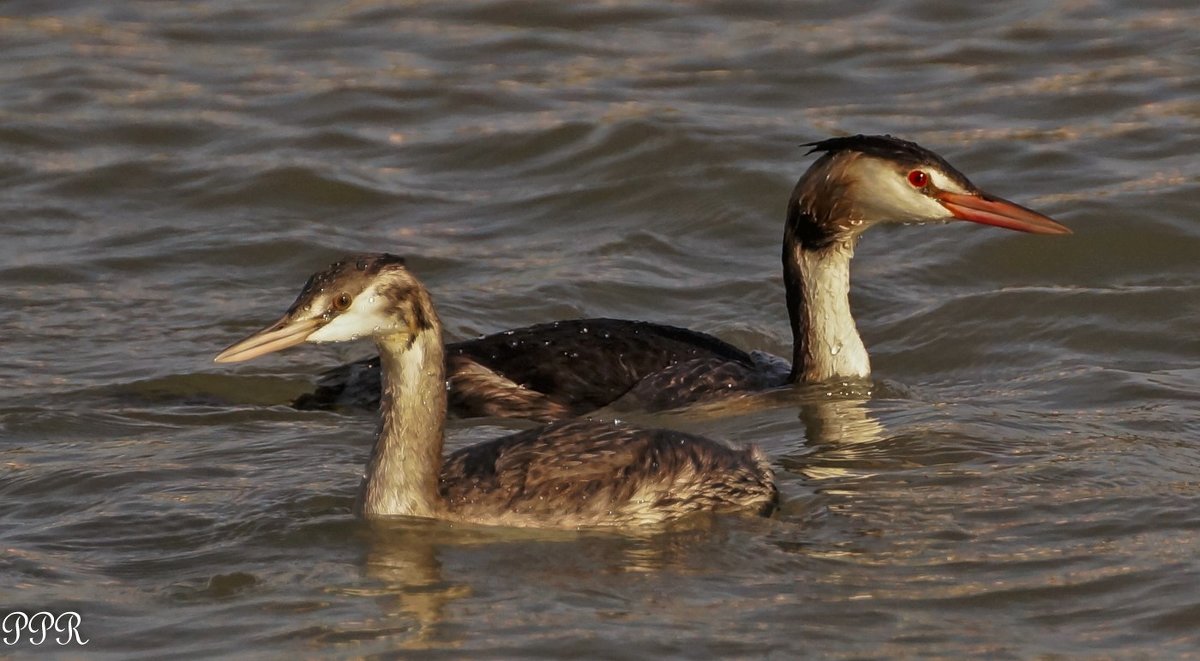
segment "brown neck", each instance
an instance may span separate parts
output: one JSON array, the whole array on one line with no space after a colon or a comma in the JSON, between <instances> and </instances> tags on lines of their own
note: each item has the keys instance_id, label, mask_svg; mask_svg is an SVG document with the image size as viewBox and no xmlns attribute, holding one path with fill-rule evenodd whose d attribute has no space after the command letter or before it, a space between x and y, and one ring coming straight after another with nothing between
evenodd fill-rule
<instances>
[{"instance_id":1,"label":"brown neck","mask_svg":"<svg viewBox=\"0 0 1200 661\"><path fill-rule=\"evenodd\" d=\"M427 517L435 516L442 506L439 490L444 428L447 407L441 325L431 307L425 313L430 324L413 334L396 334L376 338L381 360L381 418L376 441L365 473L357 507L358 514L366 518L405 515Z\"/></svg>"}]
</instances>

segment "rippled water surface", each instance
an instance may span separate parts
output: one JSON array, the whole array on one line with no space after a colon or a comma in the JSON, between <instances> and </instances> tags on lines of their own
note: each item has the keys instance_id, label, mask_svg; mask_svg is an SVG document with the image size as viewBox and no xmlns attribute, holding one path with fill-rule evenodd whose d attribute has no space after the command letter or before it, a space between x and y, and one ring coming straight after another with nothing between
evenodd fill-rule
<instances>
[{"instance_id":1,"label":"rippled water surface","mask_svg":"<svg viewBox=\"0 0 1200 661\"><path fill-rule=\"evenodd\" d=\"M648 657L1013 658L1195 655L1200 641L1200 235L1196 152L1200 151L1200 13L1191 2L815 2L208 2L11 2L0 6L0 333L0 605L7 611L78 611L87 647L6 645L3 654L139 658L235 656ZM730 518L663 532L537 533L412 522L374 529L349 514L374 423L368 415L292 411L286 404L324 368L370 352L369 346L308 347L236 368L211 364L216 351L279 315L310 273L350 249L402 252L436 296L450 339L572 316L616 316L690 325L751 349L790 354L778 254L786 196L810 161L801 142L855 132L899 134L939 151L982 187L1053 215L1076 231L1071 237L1038 237L976 226L883 227L866 234L854 261L853 304L876 371L872 392L817 387L636 420L761 446L775 463L786 504L773 520ZM521 424L458 420L448 430L451 449L493 437Z\"/></svg>"}]
</instances>

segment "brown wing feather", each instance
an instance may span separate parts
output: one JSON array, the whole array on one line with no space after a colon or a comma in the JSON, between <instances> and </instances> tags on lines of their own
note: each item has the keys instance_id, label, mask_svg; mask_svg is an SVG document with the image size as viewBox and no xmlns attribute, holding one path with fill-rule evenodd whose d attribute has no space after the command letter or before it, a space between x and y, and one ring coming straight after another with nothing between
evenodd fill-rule
<instances>
[{"instance_id":1,"label":"brown wing feather","mask_svg":"<svg viewBox=\"0 0 1200 661\"><path fill-rule=\"evenodd\" d=\"M618 423L576 420L554 424L460 450L447 457L441 474L441 489L452 517L484 523L516 526L527 520L550 521L559 526L627 525L662 522L700 511L746 511L769 515L778 499L771 469L757 449L737 450L705 438L667 430L642 430Z\"/></svg>"},{"instance_id":2,"label":"brown wing feather","mask_svg":"<svg viewBox=\"0 0 1200 661\"><path fill-rule=\"evenodd\" d=\"M514 417L546 422L572 416L570 408L542 392L525 387L495 372L465 355L451 355L446 358L449 390L449 404L453 412L460 417Z\"/></svg>"},{"instance_id":3,"label":"brown wing feather","mask_svg":"<svg viewBox=\"0 0 1200 661\"><path fill-rule=\"evenodd\" d=\"M648 375L640 381L615 404L617 409L656 411L667 410L734 393L759 391L784 385L790 366L783 362L783 369L779 369L773 361L756 357L755 363L751 365L715 358L701 358L680 362Z\"/></svg>"}]
</instances>

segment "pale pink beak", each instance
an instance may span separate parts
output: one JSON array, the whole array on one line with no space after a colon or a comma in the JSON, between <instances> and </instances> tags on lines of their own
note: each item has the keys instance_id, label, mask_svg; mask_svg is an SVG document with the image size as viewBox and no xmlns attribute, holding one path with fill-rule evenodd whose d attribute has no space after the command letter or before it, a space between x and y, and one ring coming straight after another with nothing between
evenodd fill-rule
<instances>
[{"instance_id":1,"label":"pale pink beak","mask_svg":"<svg viewBox=\"0 0 1200 661\"><path fill-rule=\"evenodd\" d=\"M214 358L214 362L222 363L241 362L302 343L323 324L320 318L292 320L286 316L277 322L228 347Z\"/></svg>"},{"instance_id":2,"label":"pale pink beak","mask_svg":"<svg viewBox=\"0 0 1200 661\"><path fill-rule=\"evenodd\" d=\"M1071 230L1048 217L1039 213L1004 199L984 194L963 194L941 191L934 194L934 198L944 206L955 218L1020 231L1038 234L1070 234Z\"/></svg>"}]
</instances>

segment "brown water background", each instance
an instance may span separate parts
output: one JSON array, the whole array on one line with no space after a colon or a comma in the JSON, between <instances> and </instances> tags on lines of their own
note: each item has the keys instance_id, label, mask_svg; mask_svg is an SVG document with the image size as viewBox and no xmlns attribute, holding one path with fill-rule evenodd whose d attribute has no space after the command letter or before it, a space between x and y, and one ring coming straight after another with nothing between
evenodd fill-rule
<instances>
[{"instance_id":1,"label":"brown water background","mask_svg":"<svg viewBox=\"0 0 1200 661\"><path fill-rule=\"evenodd\" d=\"M32 658L389 657L1155 658L1200 655L1200 176L1200 11L1193 2L603 2L201 2L6 2L0 12L0 608L79 612L88 646L0 646L0 655ZM811 161L799 143L854 132L893 133L937 150L984 188L1049 213L1076 230L1071 237L1037 237L965 224L874 229L857 248L852 301L876 371L873 392L821 388L768 395L733 405L635 419L764 447L777 468L786 504L775 520L722 519L709 526L651 534L533 533L410 523L373 530L348 514L375 423L369 416L294 411L283 405L325 367L368 353L369 346L308 347L233 369L211 364L215 352L282 312L309 273L349 250L402 252L436 295L450 339L572 316L618 316L687 325L752 349L790 353L779 261L784 206L793 183ZM522 425L454 422L449 447L481 441Z\"/></svg>"}]
</instances>

